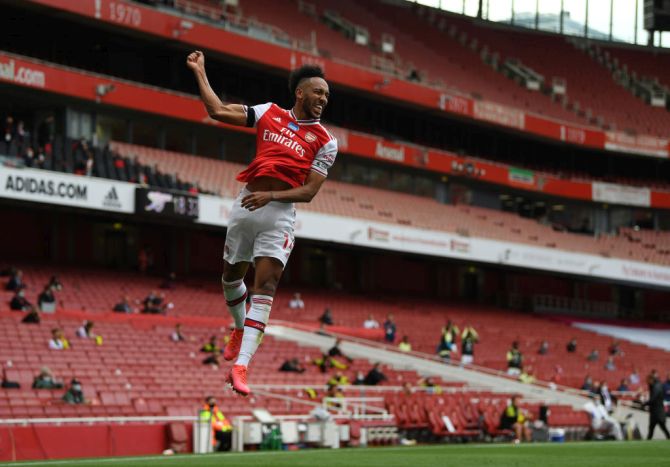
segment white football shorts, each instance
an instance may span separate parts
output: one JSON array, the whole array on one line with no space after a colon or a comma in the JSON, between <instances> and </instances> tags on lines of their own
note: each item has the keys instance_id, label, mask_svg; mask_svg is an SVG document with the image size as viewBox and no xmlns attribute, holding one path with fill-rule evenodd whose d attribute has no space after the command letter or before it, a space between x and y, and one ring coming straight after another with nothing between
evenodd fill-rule
<instances>
[{"instance_id":1,"label":"white football shorts","mask_svg":"<svg viewBox=\"0 0 670 467\"><path fill-rule=\"evenodd\" d=\"M294 229L296 213L294 203L285 203L274 201L254 211L249 211L241 206L241 200L250 193L247 189L243 188L233 204L228 225L223 258L227 263L234 264L241 262L251 262L260 257L268 257L277 258L285 267L294 245Z\"/></svg>"}]
</instances>

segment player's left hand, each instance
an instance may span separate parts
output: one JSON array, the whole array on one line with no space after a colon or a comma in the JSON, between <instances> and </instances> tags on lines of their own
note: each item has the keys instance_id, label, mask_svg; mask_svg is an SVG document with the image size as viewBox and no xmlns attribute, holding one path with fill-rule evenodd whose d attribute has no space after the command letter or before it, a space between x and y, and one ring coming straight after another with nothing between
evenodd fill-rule
<instances>
[{"instance_id":1,"label":"player's left hand","mask_svg":"<svg viewBox=\"0 0 670 467\"><path fill-rule=\"evenodd\" d=\"M263 192L259 191L250 194L244 197L241 202L241 206L246 209L250 211L254 211L264 206L269 203L272 199L272 192Z\"/></svg>"}]
</instances>

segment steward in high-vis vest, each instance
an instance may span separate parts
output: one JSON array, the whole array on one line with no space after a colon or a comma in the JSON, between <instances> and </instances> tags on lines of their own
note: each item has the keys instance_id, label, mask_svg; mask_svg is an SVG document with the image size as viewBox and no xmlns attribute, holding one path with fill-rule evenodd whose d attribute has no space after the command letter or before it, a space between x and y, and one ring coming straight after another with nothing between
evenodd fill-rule
<instances>
[{"instance_id":1,"label":"steward in high-vis vest","mask_svg":"<svg viewBox=\"0 0 670 467\"><path fill-rule=\"evenodd\" d=\"M214 451L229 451L231 447L232 435L232 426L217 406L215 398L210 396L206 400L206 402L199 414L199 418L201 422L211 422L212 434L211 438Z\"/></svg>"}]
</instances>

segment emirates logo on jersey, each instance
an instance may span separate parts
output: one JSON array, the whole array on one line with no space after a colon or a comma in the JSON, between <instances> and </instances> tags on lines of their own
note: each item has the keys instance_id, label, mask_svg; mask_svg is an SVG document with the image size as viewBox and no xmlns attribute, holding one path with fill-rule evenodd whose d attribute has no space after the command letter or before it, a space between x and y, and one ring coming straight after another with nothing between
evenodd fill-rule
<instances>
[{"instance_id":1,"label":"emirates logo on jersey","mask_svg":"<svg viewBox=\"0 0 670 467\"><path fill-rule=\"evenodd\" d=\"M305 135L305 138L306 142L311 143L313 143L318 138L313 133L309 132L308 131Z\"/></svg>"}]
</instances>

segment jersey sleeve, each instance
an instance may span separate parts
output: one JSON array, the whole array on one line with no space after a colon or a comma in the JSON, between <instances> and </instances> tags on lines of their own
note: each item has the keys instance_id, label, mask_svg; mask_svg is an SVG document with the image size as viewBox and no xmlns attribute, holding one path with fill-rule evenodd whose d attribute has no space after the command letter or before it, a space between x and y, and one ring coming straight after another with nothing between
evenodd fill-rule
<instances>
[{"instance_id":1,"label":"jersey sleeve","mask_svg":"<svg viewBox=\"0 0 670 467\"><path fill-rule=\"evenodd\" d=\"M328 171L335 161L338 148L336 139L332 138L319 149L312 163L311 170L325 177L328 175Z\"/></svg>"},{"instance_id":2,"label":"jersey sleeve","mask_svg":"<svg viewBox=\"0 0 670 467\"><path fill-rule=\"evenodd\" d=\"M271 102L252 106L244 106L244 110L247 116L246 127L255 127L257 123L262 117L270 108L273 104Z\"/></svg>"}]
</instances>

